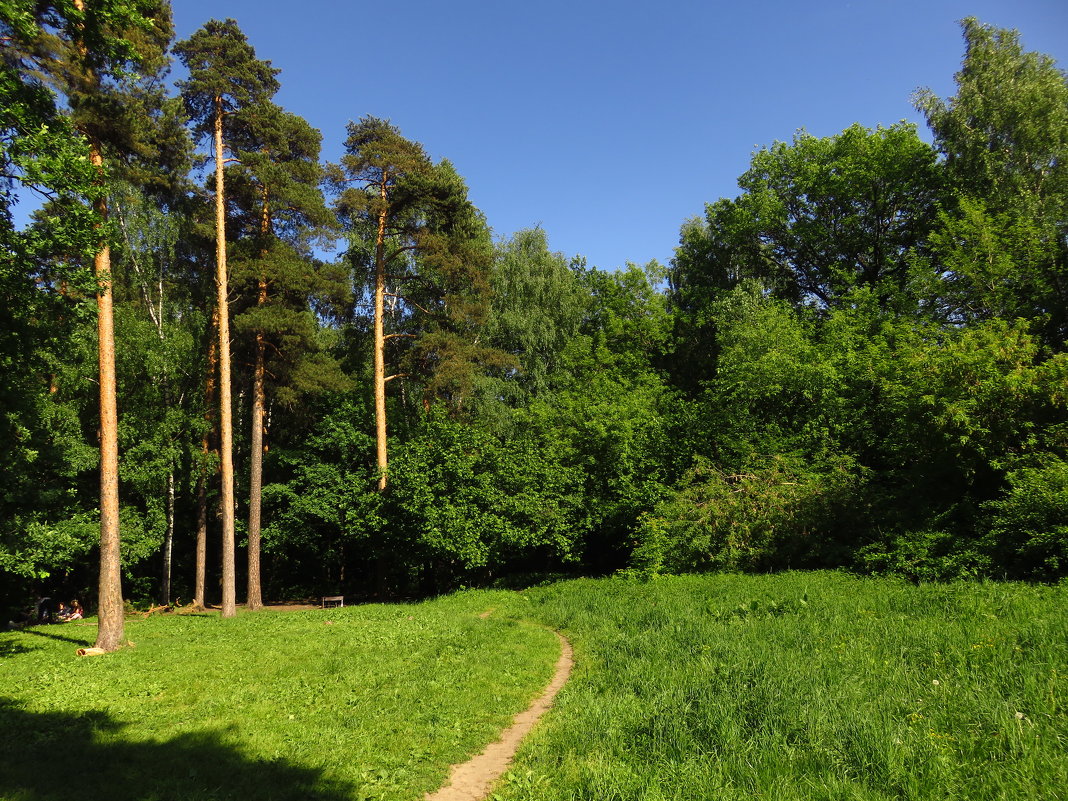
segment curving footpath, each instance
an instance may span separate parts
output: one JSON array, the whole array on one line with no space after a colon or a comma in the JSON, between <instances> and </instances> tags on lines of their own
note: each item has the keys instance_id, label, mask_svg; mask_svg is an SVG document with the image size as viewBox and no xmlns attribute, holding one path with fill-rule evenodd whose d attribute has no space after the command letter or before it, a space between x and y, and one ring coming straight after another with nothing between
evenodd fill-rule
<instances>
[{"instance_id":1,"label":"curving footpath","mask_svg":"<svg viewBox=\"0 0 1068 801\"><path fill-rule=\"evenodd\" d=\"M425 801L479 801L487 797L493 784L508 768L522 740L551 705L556 695L566 682L573 667L573 653L569 641L559 633L554 631L561 644L561 652L556 664L552 680L542 694L524 711L516 715L511 725L503 732L498 740L487 747L483 752L464 763L453 765L448 784L436 791L425 795ZM481 616L488 616L489 611Z\"/></svg>"}]
</instances>

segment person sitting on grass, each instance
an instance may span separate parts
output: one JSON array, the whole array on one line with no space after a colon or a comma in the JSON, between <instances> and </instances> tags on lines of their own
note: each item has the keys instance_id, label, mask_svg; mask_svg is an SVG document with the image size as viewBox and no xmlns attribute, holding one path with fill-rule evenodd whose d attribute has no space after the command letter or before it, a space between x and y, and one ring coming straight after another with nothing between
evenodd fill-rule
<instances>
[{"instance_id":1,"label":"person sitting on grass","mask_svg":"<svg viewBox=\"0 0 1068 801\"><path fill-rule=\"evenodd\" d=\"M42 624L55 622L57 607L57 603L50 597L43 597L38 602L37 607L36 624Z\"/></svg>"},{"instance_id":2,"label":"person sitting on grass","mask_svg":"<svg viewBox=\"0 0 1068 801\"><path fill-rule=\"evenodd\" d=\"M69 608L69 612L66 618L67 621L81 620L84 616L84 610L78 599L72 600Z\"/></svg>"}]
</instances>

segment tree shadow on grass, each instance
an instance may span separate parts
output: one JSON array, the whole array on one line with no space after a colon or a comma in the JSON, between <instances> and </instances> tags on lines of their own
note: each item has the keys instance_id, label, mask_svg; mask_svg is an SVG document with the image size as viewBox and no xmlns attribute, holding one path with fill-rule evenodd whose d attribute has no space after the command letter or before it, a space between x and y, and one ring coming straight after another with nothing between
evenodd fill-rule
<instances>
[{"instance_id":1,"label":"tree shadow on grass","mask_svg":"<svg viewBox=\"0 0 1068 801\"><path fill-rule=\"evenodd\" d=\"M257 760L247 758L223 741L220 732L199 732L154 742L129 742L113 739L123 726L101 710L85 713L29 712L10 699L0 700L0 798L22 801L83 801L89 797L114 801L294 801L351 801L356 788L323 779L320 770L299 766L283 759Z\"/></svg>"},{"instance_id":2,"label":"tree shadow on grass","mask_svg":"<svg viewBox=\"0 0 1068 801\"><path fill-rule=\"evenodd\" d=\"M53 639L70 643L80 646L87 646L92 644L94 637L89 635L77 639L70 637L43 631L36 629L27 628L23 629L21 633Z\"/></svg>"},{"instance_id":3,"label":"tree shadow on grass","mask_svg":"<svg viewBox=\"0 0 1068 801\"><path fill-rule=\"evenodd\" d=\"M24 643L18 642L16 637L0 634L0 658L8 657L29 652L37 648L27 647Z\"/></svg>"}]
</instances>

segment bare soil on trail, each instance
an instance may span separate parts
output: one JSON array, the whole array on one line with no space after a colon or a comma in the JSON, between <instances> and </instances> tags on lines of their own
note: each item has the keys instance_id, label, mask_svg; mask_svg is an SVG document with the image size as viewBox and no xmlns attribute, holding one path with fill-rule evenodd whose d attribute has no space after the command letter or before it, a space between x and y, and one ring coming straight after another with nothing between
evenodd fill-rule
<instances>
[{"instance_id":1,"label":"bare soil on trail","mask_svg":"<svg viewBox=\"0 0 1068 801\"><path fill-rule=\"evenodd\" d=\"M554 631L561 644L561 654L556 664L552 680L543 693L524 711L515 716L511 725L503 732L498 740L490 745L480 754L465 762L453 766L448 784L433 793L426 794L425 801L480 801L488 796L493 784L508 768L522 740L549 708L557 694L567 681L573 666L573 654L571 646L566 638ZM494 610L490 610L479 616L486 618Z\"/></svg>"}]
</instances>

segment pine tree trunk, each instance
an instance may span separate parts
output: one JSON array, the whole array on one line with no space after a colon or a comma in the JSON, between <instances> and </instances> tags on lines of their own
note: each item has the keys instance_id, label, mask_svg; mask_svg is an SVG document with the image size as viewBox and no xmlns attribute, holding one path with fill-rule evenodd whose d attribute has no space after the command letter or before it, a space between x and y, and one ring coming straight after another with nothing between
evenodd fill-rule
<instances>
[{"instance_id":1,"label":"pine tree trunk","mask_svg":"<svg viewBox=\"0 0 1068 801\"><path fill-rule=\"evenodd\" d=\"M387 484L387 441L385 379L384 328L384 299L386 280L386 269L384 251L387 214L385 210L386 196L386 179L383 174L381 189L383 209L379 214L375 256L374 337L373 345L374 353L374 383L377 465L379 472L378 491L384 491Z\"/></svg>"},{"instance_id":2,"label":"pine tree trunk","mask_svg":"<svg viewBox=\"0 0 1068 801\"><path fill-rule=\"evenodd\" d=\"M210 436L215 423L212 408L215 403L218 309L213 312L209 337L208 365L205 389L205 417L208 424L202 437L202 458L197 497L197 538L196 543L194 604L206 609L205 593L208 515L207 493L208 475L208 464L210 456Z\"/></svg>"},{"instance_id":3,"label":"pine tree trunk","mask_svg":"<svg viewBox=\"0 0 1068 801\"><path fill-rule=\"evenodd\" d=\"M216 97L215 104L216 108L214 128L215 152L215 188L217 271L216 275L219 340L220 450L222 485L221 490L222 530L222 617L227 618L236 616L235 523L235 513L231 389L231 362L228 308L228 284L226 260L225 203L223 136L223 113L221 97Z\"/></svg>"},{"instance_id":4,"label":"pine tree trunk","mask_svg":"<svg viewBox=\"0 0 1068 801\"><path fill-rule=\"evenodd\" d=\"M248 539L248 605L250 609L259 609L263 607L260 576L262 475L264 444L264 420L265 398L264 386L265 368L265 339L261 331L256 334L256 358L254 373L251 431L249 520ZM266 296L266 283L261 283L261 296Z\"/></svg>"},{"instance_id":5,"label":"pine tree trunk","mask_svg":"<svg viewBox=\"0 0 1068 801\"><path fill-rule=\"evenodd\" d=\"M261 519L264 436L266 339L263 331L257 331L252 404L250 470L249 522L248 529L248 608L261 609L263 605L261 583ZM265 243L272 230L267 189L262 187L261 236ZM258 285L257 306L262 307L267 303L268 291L266 276L261 269ZM266 259L268 254L265 246L261 253L261 259Z\"/></svg>"},{"instance_id":6,"label":"pine tree trunk","mask_svg":"<svg viewBox=\"0 0 1068 801\"><path fill-rule=\"evenodd\" d=\"M105 244L95 256L94 269L97 280L100 423L100 516L101 520L97 647L110 652L124 645L124 612L121 585L121 547L119 515L117 410L114 336L110 248ZM90 157L93 165L102 170L103 160L98 144L90 142ZM95 204L97 213L106 220L108 211L106 199L101 198Z\"/></svg>"}]
</instances>

